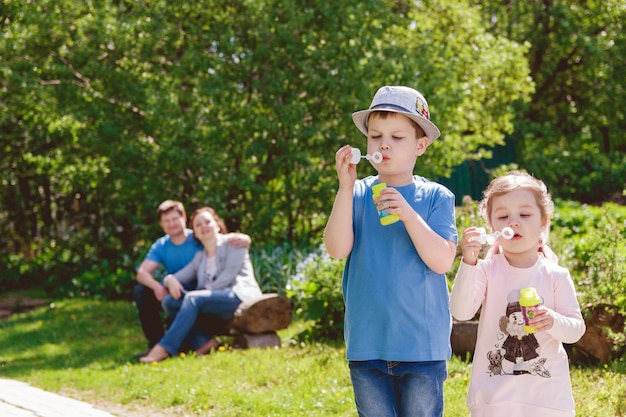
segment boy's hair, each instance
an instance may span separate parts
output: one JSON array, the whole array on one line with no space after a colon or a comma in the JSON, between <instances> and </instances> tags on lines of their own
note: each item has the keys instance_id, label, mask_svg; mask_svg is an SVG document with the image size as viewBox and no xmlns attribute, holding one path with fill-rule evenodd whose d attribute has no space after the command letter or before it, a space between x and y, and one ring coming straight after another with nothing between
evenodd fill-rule
<instances>
[{"instance_id":1,"label":"boy's hair","mask_svg":"<svg viewBox=\"0 0 626 417\"><path fill-rule=\"evenodd\" d=\"M546 225L545 235L542 235L542 243L547 243L548 233L550 222L554 212L554 204L545 184L543 182L524 172L518 171L510 171L505 175L495 178L483 192L483 198L478 205L481 213L488 223L491 224L490 218L493 208L492 201L493 197L498 197L517 189L525 189L532 192L541 214L542 220Z\"/></svg>"},{"instance_id":2,"label":"boy's hair","mask_svg":"<svg viewBox=\"0 0 626 417\"><path fill-rule=\"evenodd\" d=\"M227 234L228 230L226 225L223 219L218 216L215 210L211 207L206 206L197 209L193 212L190 218L190 222L193 228L193 223L196 216L203 212L207 212L212 215L215 220L217 224L219 229L219 233L223 234Z\"/></svg>"},{"instance_id":3,"label":"boy's hair","mask_svg":"<svg viewBox=\"0 0 626 417\"><path fill-rule=\"evenodd\" d=\"M186 217L184 205L180 201L170 200L165 200L158 206L157 211L157 215L160 222L163 215L172 211L177 211L182 217Z\"/></svg>"},{"instance_id":4,"label":"boy's hair","mask_svg":"<svg viewBox=\"0 0 626 417\"><path fill-rule=\"evenodd\" d=\"M390 117L398 117L399 113L387 111L377 111L370 114L369 119L376 118L383 120L385 120ZM427 136L424 131L417 123L410 119L409 119L413 125L415 129L417 139L418 138L425 137Z\"/></svg>"}]
</instances>

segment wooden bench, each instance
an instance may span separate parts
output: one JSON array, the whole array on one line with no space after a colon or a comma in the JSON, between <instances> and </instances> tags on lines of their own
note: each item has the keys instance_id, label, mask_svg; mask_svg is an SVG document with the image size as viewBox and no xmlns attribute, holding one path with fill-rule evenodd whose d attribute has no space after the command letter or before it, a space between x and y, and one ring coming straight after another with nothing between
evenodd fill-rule
<instances>
[{"instance_id":1,"label":"wooden bench","mask_svg":"<svg viewBox=\"0 0 626 417\"><path fill-rule=\"evenodd\" d=\"M293 312L293 305L291 301L281 295L273 293L267 293L256 299L242 303L237 310L232 320L224 320L214 316L202 315L198 320L199 325L209 333L214 335L235 336L234 347L243 348L257 347L262 348L280 346L282 342L275 331L287 328L292 320Z\"/></svg>"}]
</instances>

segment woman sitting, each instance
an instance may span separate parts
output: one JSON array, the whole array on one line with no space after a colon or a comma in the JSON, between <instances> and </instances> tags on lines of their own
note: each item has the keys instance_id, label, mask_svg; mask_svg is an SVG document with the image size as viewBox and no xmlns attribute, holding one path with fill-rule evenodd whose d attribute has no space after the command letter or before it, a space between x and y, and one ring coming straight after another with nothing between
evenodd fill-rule
<instances>
[{"instance_id":1,"label":"woman sitting","mask_svg":"<svg viewBox=\"0 0 626 417\"><path fill-rule=\"evenodd\" d=\"M231 319L240 304L244 301L260 297L262 293L255 277L247 248L236 248L227 244L227 238L219 234L218 222L222 221L211 207L202 207L193 212L190 219L195 238L203 245L204 250L198 252L191 262L181 270L164 278L164 285L170 293L162 301L163 308L174 320L161 340L140 361L146 363L158 362L176 354L185 337L198 355L206 354L218 346L218 342L212 336L205 333L194 324L200 313L215 315L225 319ZM190 282L197 278L196 290L185 291L182 284Z\"/></svg>"}]
</instances>

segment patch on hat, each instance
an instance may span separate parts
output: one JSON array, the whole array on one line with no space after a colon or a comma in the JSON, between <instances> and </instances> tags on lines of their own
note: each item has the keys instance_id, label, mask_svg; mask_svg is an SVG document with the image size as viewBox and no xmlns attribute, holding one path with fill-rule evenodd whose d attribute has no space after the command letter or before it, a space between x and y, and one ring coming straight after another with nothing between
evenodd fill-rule
<instances>
[{"instance_id":1,"label":"patch on hat","mask_svg":"<svg viewBox=\"0 0 626 417\"><path fill-rule=\"evenodd\" d=\"M427 119L430 120L430 117L427 103L419 96L417 97L416 98L416 111L422 115Z\"/></svg>"}]
</instances>

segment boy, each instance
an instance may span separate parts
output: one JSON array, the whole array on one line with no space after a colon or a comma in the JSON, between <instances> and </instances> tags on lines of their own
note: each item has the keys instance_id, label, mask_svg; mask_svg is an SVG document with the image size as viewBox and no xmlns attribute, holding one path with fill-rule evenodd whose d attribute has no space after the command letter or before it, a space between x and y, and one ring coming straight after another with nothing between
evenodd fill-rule
<instances>
[{"instance_id":1,"label":"boy","mask_svg":"<svg viewBox=\"0 0 626 417\"><path fill-rule=\"evenodd\" d=\"M344 323L347 357L359 416L443 416L443 382L447 376L447 361L451 355L450 339L451 322L445 273L452 265L456 251L457 236L454 211L454 195L445 187L413 174L416 160L440 134L438 129L430 120L427 102L417 90L401 86L386 86L378 90L368 110L355 112L352 117L358 129L367 136L367 153L381 152L383 161L374 164L379 175L357 180L356 165L351 164L351 148L347 145L336 151L336 166L339 182L339 188L325 231L324 240L328 253L336 259L346 258L342 285L346 310ZM398 216L401 221L385 226L379 222L379 209ZM389 186L373 201L372 186L383 182Z\"/></svg>"}]
</instances>

